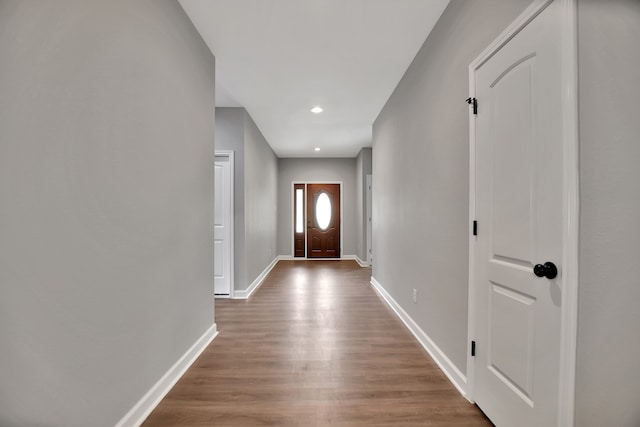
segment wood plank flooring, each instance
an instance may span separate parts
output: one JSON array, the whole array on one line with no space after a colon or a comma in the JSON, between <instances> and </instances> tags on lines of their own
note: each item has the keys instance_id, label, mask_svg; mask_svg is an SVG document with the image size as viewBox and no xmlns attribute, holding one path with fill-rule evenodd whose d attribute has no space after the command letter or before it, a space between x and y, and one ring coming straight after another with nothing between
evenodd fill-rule
<instances>
[{"instance_id":1,"label":"wood plank flooring","mask_svg":"<svg viewBox=\"0 0 640 427\"><path fill-rule=\"evenodd\" d=\"M492 425L478 409L461 396L370 285L371 269L359 267L354 261L280 261L249 300L215 300L216 321L220 334L193 365L143 424L147 427L156 426L488 426Z\"/></svg>"}]
</instances>

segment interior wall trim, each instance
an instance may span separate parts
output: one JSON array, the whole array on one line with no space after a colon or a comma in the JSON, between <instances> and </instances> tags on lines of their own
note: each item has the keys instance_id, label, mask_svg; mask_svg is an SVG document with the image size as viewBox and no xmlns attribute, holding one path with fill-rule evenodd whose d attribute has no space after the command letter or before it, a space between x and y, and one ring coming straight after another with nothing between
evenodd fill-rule
<instances>
[{"instance_id":1,"label":"interior wall trim","mask_svg":"<svg viewBox=\"0 0 640 427\"><path fill-rule=\"evenodd\" d=\"M404 310L393 298L377 280L372 275L371 283L374 288L418 341L431 357L445 375L461 394L466 399L473 403L470 399L467 392L467 378L437 345Z\"/></svg>"},{"instance_id":2,"label":"interior wall trim","mask_svg":"<svg viewBox=\"0 0 640 427\"><path fill-rule=\"evenodd\" d=\"M277 258L278 261L292 261L290 260L297 261L334 261L353 260L357 262L361 267L369 267L369 264L362 260L356 255L345 255L340 258L316 258L296 257L289 255L279 255Z\"/></svg>"},{"instance_id":3,"label":"interior wall trim","mask_svg":"<svg viewBox=\"0 0 640 427\"><path fill-rule=\"evenodd\" d=\"M114 427L136 427L140 426L195 361L216 337L218 333L215 322L174 364L145 394L124 416Z\"/></svg>"},{"instance_id":4,"label":"interior wall trim","mask_svg":"<svg viewBox=\"0 0 640 427\"><path fill-rule=\"evenodd\" d=\"M342 258L342 260L355 260L360 266L361 267L366 268L364 267L369 267L369 264L364 261L357 255L344 255Z\"/></svg>"},{"instance_id":5,"label":"interior wall trim","mask_svg":"<svg viewBox=\"0 0 640 427\"><path fill-rule=\"evenodd\" d=\"M280 259L280 257L275 257L272 261L258 276L251 284L247 289L243 290L234 290L232 299L248 299L260 286L266 277Z\"/></svg>"},{"instance_id":6,"label":"interior wall trim","mask_svg":"<svg viewBox=\"0 0 640 427\"><path fill-rule=\"evenodd\" d=\"M563 98L562 102L563 130L563 265L564 285L561 318L559 393L559 403L558 426L573 426L575 422L575 391L577 356L578 318L580 217L579 158L579 120L578 87L579 80L578 65L578 43L577 0L559 0L562 8L562 82Z\"/></svg>"}]
</instances>

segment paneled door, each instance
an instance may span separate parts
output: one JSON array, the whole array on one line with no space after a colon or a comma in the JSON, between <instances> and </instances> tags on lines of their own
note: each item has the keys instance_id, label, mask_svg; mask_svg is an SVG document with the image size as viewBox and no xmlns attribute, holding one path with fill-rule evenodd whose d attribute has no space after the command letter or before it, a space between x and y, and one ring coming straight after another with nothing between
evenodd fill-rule
<instances>
[{"instance_id":1,"label":"paneled door","mask_svg":"<svg viewBox=\"0 0 640 427\"><path fill-rule=\"evenodd\" d=\"M367 263L371 266L373 265L372 240L373 233L372 228L372 175L368 174L366 177L366 194L365 192L366 200L366 247Z\"/></svg>"},{"instance_id":2,"label":"paneled door","mask_svg":"<svg viewBox=\"0 0 640 427\"><path fill-rule=\"evenodd\" d=\"M214 196L215 201L214 210L214 292L216 297L230 297L232 282L232 264L233 200L232 171L232 162L233 156L229 155L215 155Z\"/></svg>"},{"instance_id":3,"label":"paneled door","mask_svg":"<svg viewBox=\"0 0 640 427\"><path fill-rule=\"evenodd\" d=\"M476 203L477 233L474 258L473 285L476 337L473 396L477 404L497 426L556 426L558 416L562 279L562 137L561 60L561 13L558 1L553 1L472 72L477 98L477 115L474 120L475 130Z\"/></svg>"},{"instance_id":4,"label":"paneled door","mask_svg":"<svg viewBox=\"0 0 640 427\"><path fill-rule=\"evenodd\" d=\"M307 258L340 258L340 184L307 184Z\"/></svg>"}]
</instances>

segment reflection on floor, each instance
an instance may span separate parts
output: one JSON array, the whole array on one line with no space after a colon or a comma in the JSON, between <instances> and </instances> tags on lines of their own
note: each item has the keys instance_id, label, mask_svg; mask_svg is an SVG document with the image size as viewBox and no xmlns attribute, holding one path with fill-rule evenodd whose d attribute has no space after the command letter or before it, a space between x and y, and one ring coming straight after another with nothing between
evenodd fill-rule
<instances>
[{"instance_id":1,"label":"reflection on floor","mask_svg":"<svg viewBox=\"0 0 640 427\"><path fill-rule=\"evenodd\" d=\"M361 267L354 261L280 261L249 300L215 300L216 321L220 334L149 417L144 426L379 426L387 425L438 426L488 426L492 425L476 407L463 398L370 285L371 269Z\"/></svg>"}]
</instances>

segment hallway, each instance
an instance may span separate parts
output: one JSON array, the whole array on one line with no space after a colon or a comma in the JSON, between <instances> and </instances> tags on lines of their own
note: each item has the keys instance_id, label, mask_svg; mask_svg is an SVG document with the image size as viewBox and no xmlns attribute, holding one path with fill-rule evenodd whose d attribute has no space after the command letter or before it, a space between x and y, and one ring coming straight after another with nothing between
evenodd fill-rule
<instances>
[{"instance_id":1,"label":"hallway","mask_svg":"<svg viewBox=\"0 0 640 427\"><path fill-rule=\"evenodd\" d=\"M329 425L358 426L410 425L419 426L491 426L480 411L462 397L369 284L371 269L359 267L355 261L279 261L250 300L216 300L216 320L220 333L149 417L143 426L325 426Z\"/></svg>"}]
</instances>

